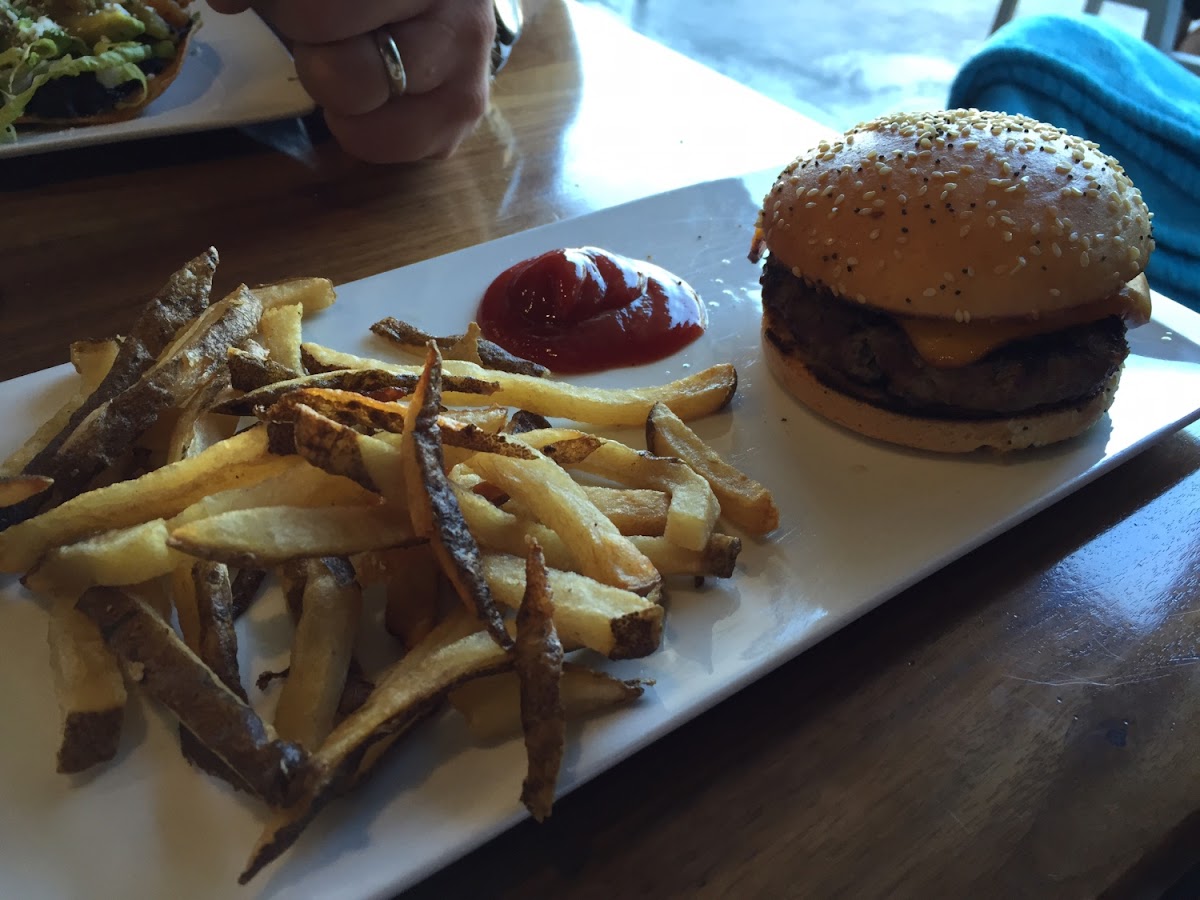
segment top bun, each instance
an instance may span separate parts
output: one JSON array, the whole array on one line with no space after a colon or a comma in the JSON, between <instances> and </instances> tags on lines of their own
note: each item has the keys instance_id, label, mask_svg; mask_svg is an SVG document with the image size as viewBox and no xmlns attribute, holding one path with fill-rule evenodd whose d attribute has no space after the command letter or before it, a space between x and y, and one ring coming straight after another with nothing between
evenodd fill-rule
<instances>
[{"instance_id":1,"label":"top bun","mask_svg":"<svg viewBox=\"0 0 1200 900\"><path fill-rule=\"evenodd\" d=\"M855 127L836 143L825 142L784 169L764 201L760 225L770 255L798 276L824 285L839 295L892 313L959 320L1035 316L1105 299L1142 271L1153 248L1150 211L1120 165L1090 142L1028 117L971 109L885 116Z\"/></svg>"}]
</instances>

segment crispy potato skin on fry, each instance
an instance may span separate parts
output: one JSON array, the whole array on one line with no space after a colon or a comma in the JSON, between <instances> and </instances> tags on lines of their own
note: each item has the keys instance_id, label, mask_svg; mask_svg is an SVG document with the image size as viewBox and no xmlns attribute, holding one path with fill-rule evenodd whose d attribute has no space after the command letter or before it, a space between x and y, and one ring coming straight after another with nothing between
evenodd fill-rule
<instances>
[{"instance_id":1,"label":"crispy potato skin on fry","mask_svg":"<svg viewBox=\"0 0 1200 900\"><path fill-rule=\"evenodd\" d=\"M143 688L179 717L181 721L271 806L285 805L291 794L294 781L305 773L308 758L298 746L278 740L257 715L181 642L167 623L142 602L119 590L99 588L87 592L77 603L77 608L96 623L106 643L125 661Z\"/></svg>"},{"instance_id":2,"label":"crispy potato skin on fry","mask_svg":"<svg viewBox=\"0 0 1200 900\"><path fill-rule=\"evenodd\" d=\"M441 396L441 359L436 346L430 345L427 362L411 401L405 436L410 454L406 459L410 477L417 476L408 484L414 527L420 533L420 522L427 519L432 528L432 545L444 571L464 603L473 608L499 646L507 648L513 645L483 573L479 548L465 521L454 490L445 472L440 431L438 421Z\"/></svg>"},{"instance_id":3,"label":"crispy potato skin on fry","mask_svg":"<svg viewBox=\"0 0 1200 900\"><path fill-rule=\"evenodd\" d=\"M525 593L517 615L513 665L519 678L521 716L528 761L528 771L522 787L521 800L538 822L550 816L559 771L565 748L565 712L560 691L564 652L553 623L554 608L543 556L536 540L531 539L526 564L526 582Z\"/></svg>"},{"instance_id":4,"label":"crispy potato skin on fry","mask_svg":"<svg viewBox=\"0 0 1200 900\"><path fill-rule=\"evenodd\" d=\"M177 331L207 307L218 256L214 248L210 248L173 274L165 285L143 310L132 331L123 341L108 374L94 392L71 415L66 424L24 468L24 474L43 475L54 479L56 484L51 495L41 494L16 506L0 509L0 531L26 519L52 502L57 503L77 493L104 464L112 450L112 445L81 446L76 452L65 455L61 452L67 442L77 437L80 429L103 406L134 386L154 364L157 356L167 347ZM151 403L164 389L156 385L134 393L134 402ZM131 418L128 414L115 420L125 428L149 425L144 415ZM99 462L91 454L105 454Z\"/></svg>"}]
</instances>

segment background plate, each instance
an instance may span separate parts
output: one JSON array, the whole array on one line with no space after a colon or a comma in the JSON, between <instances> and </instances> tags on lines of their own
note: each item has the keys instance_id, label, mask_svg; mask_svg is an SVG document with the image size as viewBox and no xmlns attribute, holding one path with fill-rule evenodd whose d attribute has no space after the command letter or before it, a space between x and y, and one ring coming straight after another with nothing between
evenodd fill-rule
<instances>
[{"instance_id":1,"label":"background plate","mask_svg":"<svg viewBox=\"0 0 1200 900\"><path fill-rule=\"evenodd\" d=\"M199 13L202 23L191 42L189 53L175 82L135 119L119 123L56 130L20 128L17 143L0 145L0 158L18 156L158 136L222 128L306 115L316 107L299 82L290 56L269 28L253 12L234 16L217 15L203 0L198 0L187 9Z\"/></svg>"},{"instance_id":2,"label":"background plate","mask_svg":"<svg viewBox=\"0 0 1200 900\"><path fill-rule=\"evenodd\" d=\"M593 244L653 260L689 280L710 305L711 327L705 338L664 363L580 380L616 385L662 382L718 361L735 362L741 386L733 410L700 423L698 430L724 453L774 490L782 512L782 527L765 542L748 541L735 580L672 586L663 649L653 657L609 666L617 674L657 679L640 703L573 728L562 781L568 791L787 660L919 579L1057 500L1198 415L1200 396L1200 317L1158 296L1154 322L1131 333L1133 352L1111 417L1076 442L1015 457L942 458L899 450L857 438L807 414L778 389L759 360L758 268L745 261L755 212L772 175L704 184L503 239L345 286L337 305L308 325L308 338L367 355L391 355L366 328L385 313L406 317L436 332L462 329L491 277L514 262L558 246ZM400 745L367 789L332 806L287 855L245 890L234 884L264 817L255 805L183 764L166 720L140 701L133 705L119 761L84 778L67 779L53 773L57 717L46 658L44 614L11 579L0 592L0 897L385 897L460 856L525 816L517 801L525 765L520 741L479 748L449 714L421 729ZM64 367L0 384L0 421L25 424L0 436L0 452L6 453L70 391L70 371ZM288 637L280 599L274 592L253 609L242 629L244 679L284 660Z\"/></svg>"}]
</instances>

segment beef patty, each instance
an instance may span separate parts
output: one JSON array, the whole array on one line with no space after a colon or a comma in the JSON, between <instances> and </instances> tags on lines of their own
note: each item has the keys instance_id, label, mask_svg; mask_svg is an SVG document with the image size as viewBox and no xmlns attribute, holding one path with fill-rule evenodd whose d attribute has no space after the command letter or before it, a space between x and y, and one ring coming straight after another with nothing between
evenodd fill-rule
<instances>
[{"instance_id":1,"label":"beef patty","mask_svg":"<svg viewBox=\"0 0 1200 900\"><path fill-rule=\"evenodd\" d=\"M1092 398L1121 366L1128 353L1124 320L1116 316L1003 345L974 363L957 368L935 368L919 356L903 329L887 314L837 298L829 289L797 278L786 267L768 260L761 281L764 308L768 314L766 335L782 353L798 356L816 377L833 389L881 407L907 414L942 418L985 418L1033 412L1067 406Z\"/></svg>"}]
</instances>

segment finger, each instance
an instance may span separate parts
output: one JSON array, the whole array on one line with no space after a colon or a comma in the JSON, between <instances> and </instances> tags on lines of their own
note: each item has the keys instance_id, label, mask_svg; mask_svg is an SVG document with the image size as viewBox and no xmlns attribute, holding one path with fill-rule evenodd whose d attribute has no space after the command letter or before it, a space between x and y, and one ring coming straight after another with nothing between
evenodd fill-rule
<instances>
[{"instance_id":1,"label":"finger","mask_svg":"<svg viewBox=\"0 0 1200 900\"><path fill-rule=\"evenodd\" d=\"M325 116L328 126L343 148L352 155L369 162L380 163L399 163L449 155L470 132L486 111L489 85L486 78L468 86L455 81L429 93L396 98L368 115L346 116L327 110Z\"/></svg>"},{"instance_id":2,"label":"finger","mask_svg":"<svg viewBox=\"0 0 1200 900\"><path fill-rule=\"evenodd\" d=\"M209 5L214 11L224 14L234 14L242 12L246 10L250 7L250 0L209 0Z\"/></svg>"},{"instance_id":3,"label":"finger","mask_svg":"<svg viewBox=\"0 0 1200 900\"><path fill-rule=\"evenodd\" d=\"M400 22L420 16L444 2L444 0L373 0L369 2L344 3L339 0L254 0L254 9L288 38L297 43L312 44L332 43L371 32L390 23ZM225 2L240 2L240 0L225 0Z\"/></svg>"},{"instance_id":4,"label":"finger","mask_svg":"<svg viewBox=\"0 0 1200 900\"><path fill-rule=\"evenodd\" d=\"M330 44L310 45L299 44L292 48L297 72L305 88L316 103L330 111L347 116L363 115L384 105L391 95L391 86L373 32ZM406 94L426 94L440 87L453 73L456 63L455 35L444 23L423 18L388 27L402 59L407 79Z\"/></svg>"}]
</instances>

